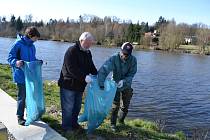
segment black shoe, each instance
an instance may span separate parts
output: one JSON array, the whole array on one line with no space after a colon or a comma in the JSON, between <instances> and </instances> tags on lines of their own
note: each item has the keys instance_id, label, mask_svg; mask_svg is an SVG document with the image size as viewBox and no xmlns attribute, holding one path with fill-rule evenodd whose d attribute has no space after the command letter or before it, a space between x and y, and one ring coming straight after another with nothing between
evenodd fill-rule
<instances>
[{"instance_id":1,"label":"black shoe","mask_svg":"<svg viewBox=\"0 0 210 140\"><path fill-rule=\"evenodd\" d=\"M118 124L125 125L124 120L120 120L120 118L118 122L120 123Z\"/></svg>"},{"instance_id":2,"label":"black shoe","mask_svg":"<svg viewBox=\"0 0 210 140\"><path fill-rule=\"evenodd\" d=\"M85 129L80 125L79 124L72 127L73 129L73 131L75 131L79 133L85 133Z\"/></svg>"},{"instance_id":3,"label":"black shoe","mask_svg":"<svg viewBox=\"0 0 210 140\"><path fill-rule=\"evenodd\" d=\"M18 123L19 125L23 125L24 127L26 120L22 118L18 118Z\"/></svg>"},{"instance_id":4,"label":"black shoe","mask_svg":"<svg viewBox=\"0 0 210 140\"><path fill-rule=\"evenodd\" d=\"M64 136L66 137L70 137L74 135L74 131L72 130L68 130L64 132Z\"/></svg>"}]
</instances>

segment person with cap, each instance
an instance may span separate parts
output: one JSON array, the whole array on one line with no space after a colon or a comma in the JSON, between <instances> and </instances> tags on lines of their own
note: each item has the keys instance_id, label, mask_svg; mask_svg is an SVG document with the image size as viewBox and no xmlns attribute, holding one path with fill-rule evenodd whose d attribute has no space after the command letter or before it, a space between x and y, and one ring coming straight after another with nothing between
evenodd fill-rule
<instances>
[{"instance_id":1,"label":"person with cap","mask_svg":"<svg viewBox=\"0 0 210 140\"><path fill-rule=\"evenodd\" d=\"M31 27L27 27L25 31L25 35L19 34L18 33L17 38L12 47L9 53L8 57L8 61L12 68L13 74L13 79L17 86L18 91L17 98L17 113L16 113L19 125L23 125L25 124L24 113L26 97L26 96L25 76L23 70L20 68L24 65L24 61L28 61L29 62L37 60L36 57L36 49L34 44L35 40L36 42L40 36L40 34L37 29L36 27L32 26Z\"/></svg>"},{"instance_id":2,"label":"person with cap","mask_svg":"<svg viewBox=\"0 0 210 140\"><path fill-rule=\"evenodd\" d=\"M72 132L76 130L83 131L83 128L77 123L79 113L81 108L82 100L82 96L84 91L87 84L87 83L91 82L91 78L88 74L97 75L97 70L93 62L91 52L89 49L92 45L94 41L94 39L90 32L83 32L79 38L79 41L76 42L75 45L69 47L66 52L64 57L63 64L60 74L60 77L58 81L58 85L60 88L61 110L62 108L62 127L65 132Z\"/></svg>"},{"instance_id":3,"label":"person with cap","mask_svg":"<svg viewBox=\"0 0 210 140\"><path fill-rule=\"evenodd\" d=\"M111 111L111 129L116 132L116 127L117 117L119 123L124 124L124 120L128 112L129 105L133 94L133 89L131 88L132 80L137 71L137 62L136 57L132 55L133 46L130 42L125 42L121 47L121 51L111 56L101 67L98 72L98 83L102 91L104 88L104 82L106 78L111 71L113 72L112 76L113 80L117 83L117 90L114 99ZM120 101L122 98L122 104L120 107ZM119 112L119 119L118 116L118 110Z\"/></svg>"}]
</instances>

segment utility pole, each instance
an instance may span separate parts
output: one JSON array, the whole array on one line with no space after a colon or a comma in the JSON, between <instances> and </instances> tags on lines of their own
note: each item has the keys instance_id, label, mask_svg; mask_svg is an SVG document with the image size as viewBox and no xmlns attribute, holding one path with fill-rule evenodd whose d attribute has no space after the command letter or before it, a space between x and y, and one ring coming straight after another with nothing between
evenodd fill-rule
<instances>
[{"instance_id":1,"label":"utility pole","mask_svg":"<svg viewBox=\"0 0 210 140\"><path fill-rule=\"evenodd\" d=\"M80 14L79 18L80 26L80 33L82 33L84 31L83 18Z\"/></svg>"}]
</instances>

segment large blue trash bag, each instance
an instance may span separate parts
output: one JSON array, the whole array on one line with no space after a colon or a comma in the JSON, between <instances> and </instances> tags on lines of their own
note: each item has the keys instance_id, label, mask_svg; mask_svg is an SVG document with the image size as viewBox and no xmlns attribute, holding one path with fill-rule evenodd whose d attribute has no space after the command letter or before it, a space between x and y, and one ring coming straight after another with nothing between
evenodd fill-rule
<instances>
[{"instance_id":1,"label":"large blue trash bag","mask_svg":"<svg viewBox=\"0 0 210 140\"><path fill-rule=\"evenodd\" d=\"M78 121L79 122L83 122L87 121L87 133L91 133L92 132L101 125L108 114L111 108L112 104L116 91L117 87L115 82L111 80L106 80L104 86L105 86L104 90L101 90L99 87L98 82L96 77L92 77L93 80L94 81L87 85L87 92L85 100L84 109L84 110L83 114L79 116Z\"/></svg>"},{"instance_id":2,"label":"large blue trash bag","mask_svg":"<svg viewBox=\"0 0 210 140\"><path fill-rule=\"evenodd\" d=\"M42 73L42 67L41 69L42 63L42 61L36 61L28 62L24 61L24 64L22 68L24 72L25 77L26 91L26 109L27 117L25 125L27 126L31 124L33 122L39 119L45 111L45 103L43 93Z\"/></svg>"}]
</instances>

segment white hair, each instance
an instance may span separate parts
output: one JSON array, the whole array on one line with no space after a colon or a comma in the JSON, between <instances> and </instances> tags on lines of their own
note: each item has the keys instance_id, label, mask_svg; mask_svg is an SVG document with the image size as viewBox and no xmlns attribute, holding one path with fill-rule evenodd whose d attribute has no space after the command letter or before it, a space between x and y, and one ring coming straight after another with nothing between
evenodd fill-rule
<instances>
[{"instance_id":1,"label":"white hair","mask_svg":"<svg viewBox=\"0 0 210 140\"><path fill-rule=\"evenodd\" d=\"M91 33L87 32L83 32L79 38L79 41L84 40L89 40L93 41L94 39L94 38Z\"/></svg>"}]
</instances>

